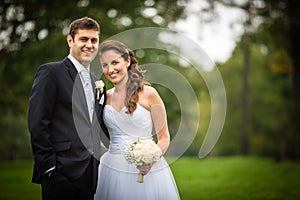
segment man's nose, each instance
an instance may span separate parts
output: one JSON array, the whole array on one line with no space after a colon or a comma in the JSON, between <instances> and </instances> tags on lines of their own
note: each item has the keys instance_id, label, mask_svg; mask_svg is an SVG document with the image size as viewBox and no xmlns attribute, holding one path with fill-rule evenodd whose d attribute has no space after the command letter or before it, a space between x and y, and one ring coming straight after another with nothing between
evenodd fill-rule
<instances>
[{"instance_id":1,"label":"man's nose","mask_svg":"<svg viewBox=\"0 0 300 200\"><path fill-rule=\"evenodd\" d=\"M91 40L87 40L86 45L88 47L92 47L93 45L93 44Z\"/></svg>"}]
</instances>

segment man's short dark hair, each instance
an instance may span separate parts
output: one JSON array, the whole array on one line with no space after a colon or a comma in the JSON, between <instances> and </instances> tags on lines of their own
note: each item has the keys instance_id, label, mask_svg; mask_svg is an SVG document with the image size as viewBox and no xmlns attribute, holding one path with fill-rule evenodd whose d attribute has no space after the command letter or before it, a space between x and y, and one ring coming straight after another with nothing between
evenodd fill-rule
<instances>
[{"instance_id":1,"label":"man's short dark hair","mask_svg":"<svg viewBox=\"0 0 300 200\"><path fill-rule=\"evenodd\" d=\"M99 36L100 34L100 26L97 21L91 18L87 17L83 17L75 20L71 22L70 27L69 34L74 40L75 35L78 31L80 29L86 29L90 30L91 29L99 32Z\"/></svg>"}]
</instances>

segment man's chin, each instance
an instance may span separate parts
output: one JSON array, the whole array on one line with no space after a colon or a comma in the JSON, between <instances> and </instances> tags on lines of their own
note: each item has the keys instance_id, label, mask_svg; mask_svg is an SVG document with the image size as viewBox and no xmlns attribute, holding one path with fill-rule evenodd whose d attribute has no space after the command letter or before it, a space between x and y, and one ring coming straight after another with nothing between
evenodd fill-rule
<instances>
[{"instance_id":1,"label":"man's chin","mask_svg":"<svg viewBox=\"0 0 300 200\"><path fill-rule=\"evenodd\" d=\"M86 59L84 60L83 60L81 64L85 66L91 65L89 64L94 60L92 59Z\"/></svg>"}]
</instances>

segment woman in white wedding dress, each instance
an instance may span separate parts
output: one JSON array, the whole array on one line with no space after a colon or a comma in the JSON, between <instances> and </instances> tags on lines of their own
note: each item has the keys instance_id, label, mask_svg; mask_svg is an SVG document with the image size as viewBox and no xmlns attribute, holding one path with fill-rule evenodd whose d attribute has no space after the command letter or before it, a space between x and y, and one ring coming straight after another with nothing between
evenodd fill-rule
<instances>
[{"instance_id":1,"label":"woman in white wedding dress","mask_svg":"<svg viewBox=\"0 0 300 200\"><path fill-rule=\"evenodd\" d=\"M147 139L152 138L152 127L153 125L157 139L157 144L164 155L170 143L170 138L167 123L166 111L162 100L156 90L144 81L144 73L138 65L137 61L132 51L121 42L113 40L109 40L101 44L99 50L100 56L100 60L104 74L108 80L114 84L113 88L107 91L107 99L103 114L103 118L110 134L110 143L108 152L104 153L100 161L98 183L95 200L135 200L147 199L152 200L173 200L180 199L175 180L167 162L162 155L159 161L151 164L138 167L133 164L128 164L124 156L124 151L128 143L134 138ZM144 175L144 183L137 182L139 172Z\"/></svg>"}]
</instances>

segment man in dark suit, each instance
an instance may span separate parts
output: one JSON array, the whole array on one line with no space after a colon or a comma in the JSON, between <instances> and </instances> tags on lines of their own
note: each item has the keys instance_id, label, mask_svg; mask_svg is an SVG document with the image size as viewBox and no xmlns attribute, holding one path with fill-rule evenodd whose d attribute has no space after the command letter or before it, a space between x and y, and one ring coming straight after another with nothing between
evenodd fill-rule
<instances>
[{"instance_id":1,"label":"man in dark suit","mask_svg":"<svg viewBox=\"0 0 300 200\"><path fill-rule=\"evenodd\" d=\"M109 137L105 126L102 120L102 111L105 103L106 93L105 87L98 89L99 95L95 88L95 83L98 79L89 72L90 64L97 55L100 35L100 26L95 20L85 17L73 21L70 25L70 29L67 39L70 51L68 56L61 61L41 65L37 71L33 85L29 102L28 119L28 125L31 136L31 141L34 160L34 169L32 182L42 184L42 198L45 200L63 199L64 200L72 199L88 200L93 198L96 188L98 173L98 167L100 155L100 136L103 143L107 144Z\"/></svg>"}]
</instances>

